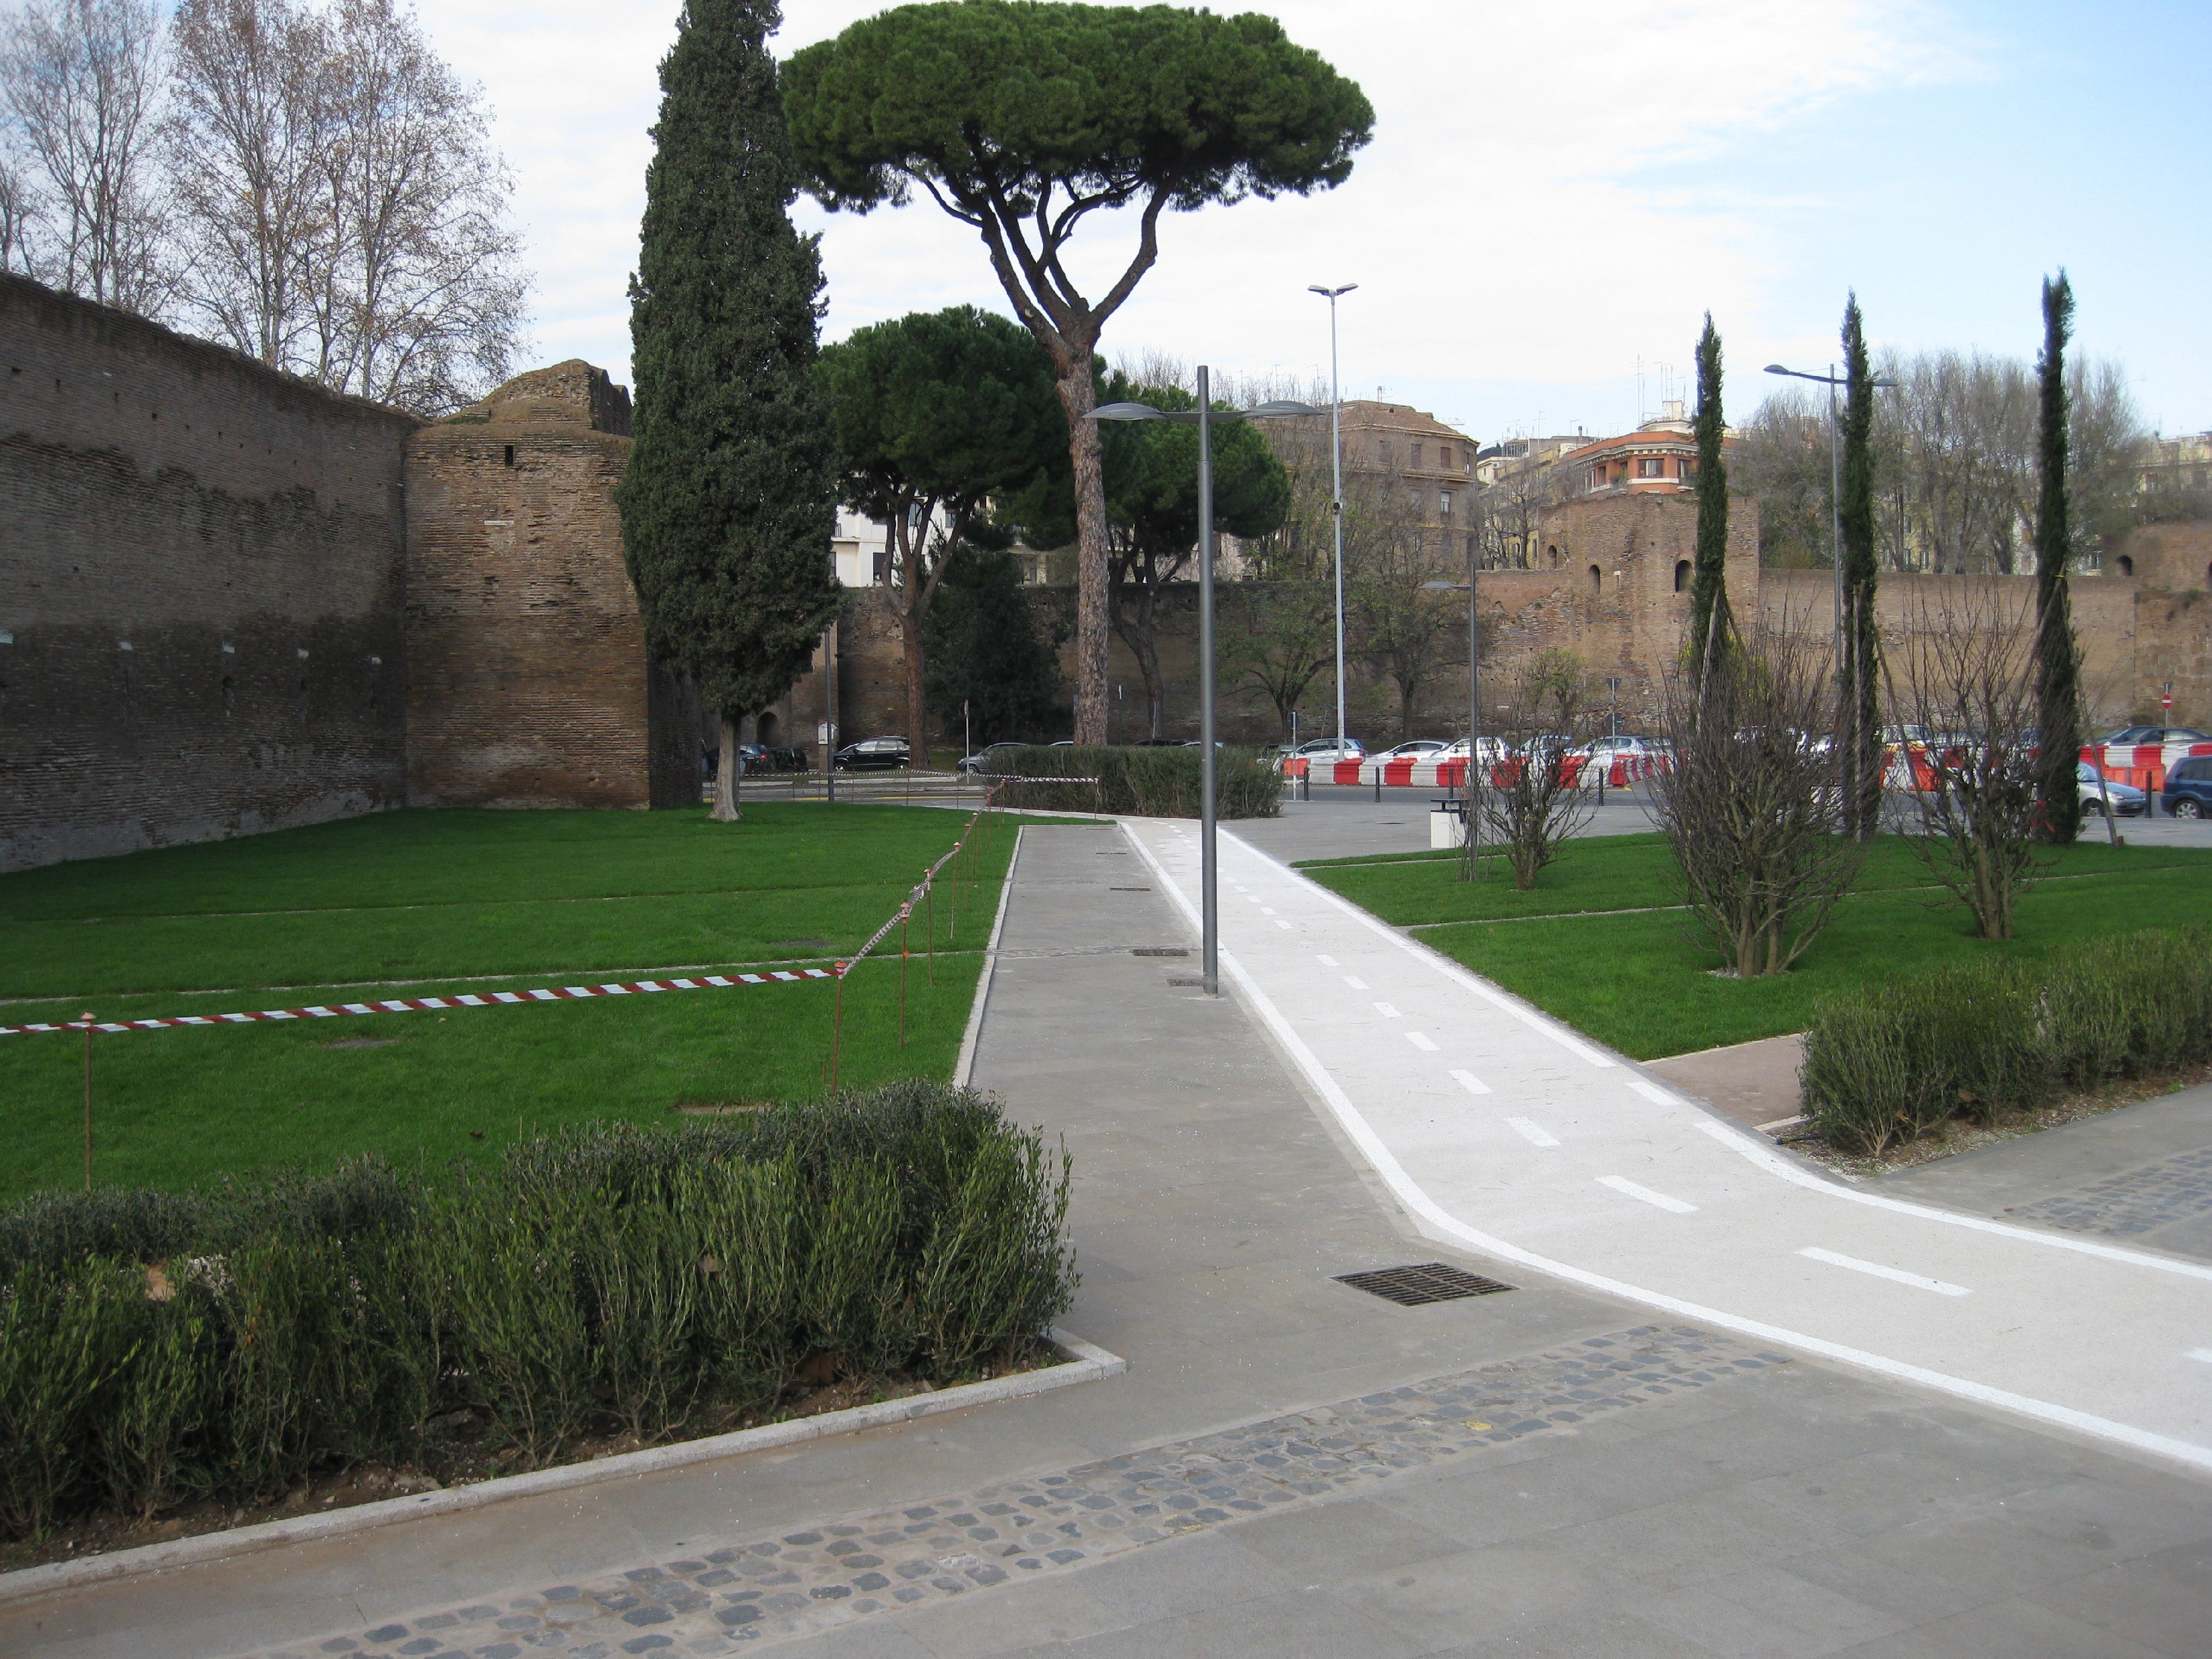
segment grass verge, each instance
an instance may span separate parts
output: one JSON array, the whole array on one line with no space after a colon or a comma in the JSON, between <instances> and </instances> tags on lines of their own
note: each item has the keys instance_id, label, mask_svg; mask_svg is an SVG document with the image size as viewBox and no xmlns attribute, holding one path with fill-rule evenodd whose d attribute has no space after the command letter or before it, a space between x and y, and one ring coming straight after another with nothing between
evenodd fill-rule
<instances>
[{"instance_id":1,"label":"grass verge","mask_svg":"<svg viewBox=\"0 0 2212 1659\"><path fill-rule=\"evenodd\" d=\"M1651 1059L1806 1030L1820 998L1953 963L1996 957L2033 961L2063 946L2108 934L2212 919L2212 850L2081 844L2053 854L2051 876L2022 898L2014 940L1994 944L1973 939L1964 910L1942 892L1928 890L1926 871L1901 838L1886 837L1874 846L1861 879L1819 940L1790 973L1749 981L1726 977L1689 919L1663 837L1654 836L1580 838L1568 843L1534 889L1516 893L1505 878L1460 882L1452 854L1330 861L1302 866L1316 879L1396 926L1418 927L1425 942L1619 1050L1638 1059Z\"/></svg>"}]
</instances>

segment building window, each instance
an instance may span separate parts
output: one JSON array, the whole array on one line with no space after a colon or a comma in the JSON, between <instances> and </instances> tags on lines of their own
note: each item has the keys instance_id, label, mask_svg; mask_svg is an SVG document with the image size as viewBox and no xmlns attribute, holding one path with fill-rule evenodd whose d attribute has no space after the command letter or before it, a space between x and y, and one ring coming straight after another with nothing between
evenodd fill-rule
<instances>
[{"instance_id":1,"label":"building window","mask_svg":"<svg viewBox=\"0 0 2212 1659\"><path fill-rule=\"evenodd\" d=\"M1439 455L1439 465L1445 470L1450 470L1454 464L1452 449L1450 446L1440 446Z\"/></svg>"},{"instance_id":2,"label":"building window","mask_svg":"<svg viewBox=\"0 0 2212 1659\"><path fill-rule=\"evenodd\" d=\"M515 465L515 449L513 445L504 446L503 465L510 468Z\"/></svg>"},{"instance_id":3,"label":"building window","mask_svg":"<svg viewBox=\"0 0 2212 1659\"><path fill-rule=\"evenodd\" d=\"M1688 591L1690 586L1692 568L1691 562L1687 560L1677 561L1674 573L1674 592L1681 592Z\"/></svg>"},{"instance_id":4,"label":"building window","mask_svg":"<svg viewBox=\"0 0 2212 1659\"><path fill-rule=\"evenodd\" d=\"M1452 493L1448 490L1439 492L1438 499L1440 516L1449 519L1451 514L1453 501Z\"/></svg>"},{"instance_id":5,"label":"building window","mask_svg":"<svg viewBox=\"0 0 2212 1659\"><path fill-rule=\"evenodd\" d=\"M1387 469L1393 465L1395 460L1395 447L1389 440L1378 441L1378 451L1381 465Z\"/></svg>"},{"instance_id":6,"label":"building window","mask_svg":"<svg viewBox=\"0 0 2212 1659\"><path fill-rule=\"evenodd\" d=\"M1411 463L1412 467L1419 468L1423 464L1424 445L1415 441L1410 447Z\"/></svg>"},{"instance_id":7,"label":"building window","mask_svg":"<svg viewBox=\"0 0 2212 1659\"><path fill-rule=\"evenodd\" d=\"M1423 492L1418 489L1413 489L1408 493L1409 505L1413 512L1417 514L1422 511L1424 504Z\"/></svg>"},{"instance_id":8,"label":"building window","mask_svg":"<svg viewBox=\"0 0 2212 1659\"><path fill-rule=\"evenodd\" d=\"M1588 475L1588 489L1594 491L1603 487L1606 481L1604 467L1592 467Z\"/></svg>"},{"instance_id":9,"label":"building window","mask_svg":"<svg viewBox=\"0 0 2212 1659\"><path fill-rule=\"evenodd\" d=\"M1637 477L1643 478L1662 478L1665 475L1664 459L1657 457L1645 457L1637 459Z\"/></svg>"},{"instance_id":10,"label":"building window","mask_svg":"<svg viewBox=\"0 0 2212 1659\"><path fill-rule=\"evenodd\" d=\"M1594 564L1589 567L1588 574L1594 596L1601 590L1601 571L1600 566Z\"/></svg>"},{"instance_id":11,"label":"building window","mask_svg":"<svg viewBox=\"0 0 2212 1659\"><path fill-rule=\"evenodd\" d=\"M2118 573L2124 577L2132 577L2135 574L2132 558L2129 556L2122 555L2118 557Z\"/></svg>"}]
</instances>

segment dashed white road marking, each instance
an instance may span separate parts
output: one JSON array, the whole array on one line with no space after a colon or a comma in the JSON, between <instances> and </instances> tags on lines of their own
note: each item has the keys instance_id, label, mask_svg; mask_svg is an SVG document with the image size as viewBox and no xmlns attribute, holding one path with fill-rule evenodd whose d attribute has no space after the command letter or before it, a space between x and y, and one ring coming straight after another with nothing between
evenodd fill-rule
<instances>
[{"instance_id":1,"label":"dashed white road marking","mask_svg":"<svg viewBox=\"0 0 2212 1659\"><path fill-rule=\"evenodd\" d=\"M1668 1105L1680 1103L1678 1097L1666 1090L1645 1079L1632 1076L1626 1079L1632 1090L1657 1103Z\"/></svg>"},{"instance_id":2,"label":"dashed white road marking","mask_svg":"<svg viewBox=\"0 0 2212 1659\"><path fill-rule=\"evenodd\" d=\"M1683 1214L1697 1212L1698 1206L1656 1191L1620 1176L1595 1177L1599 1184L1673 1213Z\"/></svg>"},{"instance_id":3,"label":"dashed white road marking","mask_svg":"<svg viewBox=\"0 0 2212 1659\"><path fill-rule=\"evenodd\" d=\"M1272 907L1262 904L1261 908L1262 915L1273 916L1279 913Z\"/></svg>"},{"instance_id":4,"label":"dashed white road marking","mask_svg":"<svg viewBox=\"0 0 2212 1659\"><path fill-rule=\"evenodd\" d=\"M1468 1092L1474 1095L1485 1095L1492 1092L1491 1088L1469 1072L1462 1069L1453 1069L1449 1074Z\"/></svg>"},{"instance_id":5,"label":"dashed white road marking","mask_svg":"<svg viewBox=\"0 0 2212 1659\"><path fill-rule=\"evenodd\" d=\"M1527 1118L1515 1116L1505 1119L1507 1123L1532 1145L1540 1148L1556 1148L1561 1144L1556 1137Z\"/></svg>"},{"instance_id":6,"label":"dashed white road marking","mask_svg":"<svg viewBox=\"0 0 2212 1659\"><path fill-rule=\"evenodd\" d=\"M1416 1048L1426 1052L1437 1052L1437 1045L1424 1033L1416 1030L1405 1032L1406 1036Z\"/></svg>"},{"instance_id":7,"label":"dashed white road marking","mask_svg":"<svg viewBox=\"0 0 2212 1659\"><path fill-rule=\"evenodd\" d=\"M1325 954L1316 952L1316 960L1325 966L1332 968L1338 968L1342 965L1334 957Z\"/></svg>"},{"instance_id":8,"label":"dashed white road marking","mask_svg":"<svg viewBox=\"0 0 2212 1659\"><path fill-rule=\"evenodd\" d=\"M1365 991L1370 988L1364 981L1355 975L1346 975L1342 976L1344 983L1350 988L1358 990Z\"/></svg>"},{"instance_id":9,"label":"dashed white road marking","mask_svg":"<svg viewBox=\"0 0 2212 1659\"><path fill-rule=\"evenodd\" d=\"M1287 931L1291 929L1292 924L1287 920L1277 918L1276 924L1279 927Z\"/></svg>"},{"instance_id":10,"label":"dashed white road marking","mask_svg":"<svg viewBox=\"0 0 2212 1659\"><path fill-rule=\"evenodd\" d=\"M1376 1001L1373 1006L1377 1012L1385 1019L1395 1019L1402 1018L1401 1012L1388 1001Z\"/></svg>"},{"instance_id":11,"label":"dashed white road marking","mask_svg":"<svg viewBox=\"0 0 2212 1659\"><path fill-rule=\"evenodd\" d=\"M2192 1359L2207 1363L2212 1363L2212 1346L2189 1351L2187 1357Z\"/></svg>"},{"instance_id":12,"label":"dashed white road marking","mask_svg":"<svg viewBox=\"0 0 2212 1659\"><path fill-rule=\"evenodd\" d=\"M1805 1257L1949 1297L1962 1297L1971 1294L1969 1289L1942 1280L1884 1266L1817 1247L1805 1247L1796 1253Z\"/></svg>"}]
</instances>

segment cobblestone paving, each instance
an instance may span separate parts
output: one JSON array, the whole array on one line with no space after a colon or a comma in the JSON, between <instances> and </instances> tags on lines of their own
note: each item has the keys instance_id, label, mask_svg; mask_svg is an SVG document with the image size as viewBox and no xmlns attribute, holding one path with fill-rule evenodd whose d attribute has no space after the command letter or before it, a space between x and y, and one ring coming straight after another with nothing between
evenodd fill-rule
<instances>
[{"instance_id":1,"label":"cobblestone paving","mask_svg":"<svg viewBox=\"0 0 2212 1659\"><path fill-rule=\"evenodd\" d=\"M574 1659L612 1659L616 1654L721 1654L1079 1566L1159 1541L1346 1491L1761 1369L1786 1363L1785 1357L1688 1326L1650 1326L1594 1338L1541 1353L1054 1474L991 1485L957 1497L764 1539L741 1540L590 1582L435 1612L349 1635L264 1652L258 1659L394 1659L398 1655L517 1659L550 1650Z\"/></svg>"},{"instance_id":2,"label":"cobblestone paving","mask_svg":"<svg viewBox=\"0 0 2212 1659\"><path fill-rule=\"evenodd\" d=\"M2015 1209L2012 1215L2067 1230L2120 1237L2136 1236L2212 1212L2212 1149L2202 1149L2148 1164Z\"/></svg>"}]
</instances>

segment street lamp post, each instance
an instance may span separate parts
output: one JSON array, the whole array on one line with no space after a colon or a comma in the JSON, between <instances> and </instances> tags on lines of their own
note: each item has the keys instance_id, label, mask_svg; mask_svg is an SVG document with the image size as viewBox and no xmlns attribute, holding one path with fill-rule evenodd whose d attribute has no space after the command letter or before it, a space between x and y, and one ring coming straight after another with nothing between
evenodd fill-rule
<instances>
[{"instance_id":1,"label":"street lamp post","mask_svg":"<svg viewBox=\"0 0 2212 1659\"><path fill-rule=\"evenodd\" d=\"M1201 967L1203 991L1209 996L1218 995L1218 930L1216 789L1214 605L1213 591L1214 538L1211 431L1214 422L1319 415L1310 404L1285 400L1268 402L1243 411L1211 410L1209 368L1200 364L1196 374L1196 410L1166 411L1139 403L1116 403L1093 409L1085 419L1123 421L1162 420L1197 425L1199 436L1200 666L1201 774Z\"/></svg>"},{"instance_id":2,"label":"street lamp post","mask_svg":"<svg viewBox=\"0 0 2212 1659\"><path fill-rule=\"evenodd\" d=\"M1334 547L1335 691L1337 759L1344 757L1346 724L1345 606L1344 599L1344 518L1340 416L1341 404L1339 392L1336 301L1358 288L1357 283L1332 288L1310 284L1309 289L1329 301L1331 353L1331 415Z\"/></svg>"}]
</instances>

